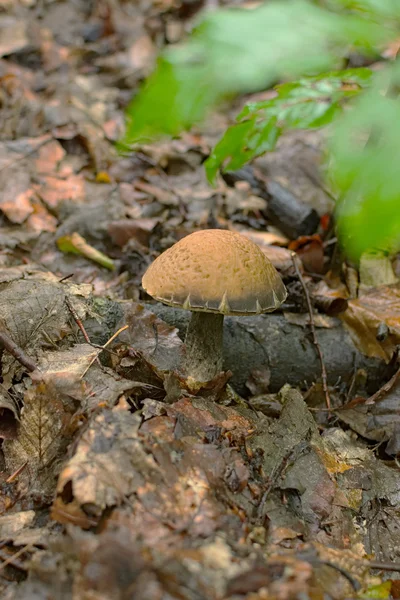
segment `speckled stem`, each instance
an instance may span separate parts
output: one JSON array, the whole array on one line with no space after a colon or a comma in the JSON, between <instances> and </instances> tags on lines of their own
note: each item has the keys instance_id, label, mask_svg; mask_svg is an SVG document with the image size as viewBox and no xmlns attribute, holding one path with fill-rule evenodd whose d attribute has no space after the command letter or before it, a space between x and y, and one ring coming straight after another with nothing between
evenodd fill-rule
<instances>
[{"instance_id":1,"label":"speckled stem","mask_svg":"<svg viewBox=\"0 0 400 600\"><path fill-rule=\"evenodd\" d=\"M201 312L192 312L192 316L187 331L185 340L186 350L186 363L187 375L199 382L205 382L210 380L218 374L222 369L223 318L225 317L221 314Z\"/></svg>"}]
</instances>

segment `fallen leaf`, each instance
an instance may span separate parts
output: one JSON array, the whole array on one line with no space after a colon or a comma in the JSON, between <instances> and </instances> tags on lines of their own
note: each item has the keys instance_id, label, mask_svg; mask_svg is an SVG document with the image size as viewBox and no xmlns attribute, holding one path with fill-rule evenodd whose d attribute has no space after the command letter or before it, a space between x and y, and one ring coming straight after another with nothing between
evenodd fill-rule
<instances>
[{"instance_id":1,"label":"fallen leaf","mask_svg":"<svg viewBox=\"0 0 400 600\"><path fill-rule=\"evenodd\" d=\"M3 542L7 540L12 540L15 534L16 534L26 527L31 526L35 520L36 514L34 510L29 510L25 511L19 512L13 514L2 516L0 518L0 538Z\"/></svg>"},{"instance_id":2,"label":"fallen leaf","mask_svg":"<svg viewBox=\"0 0 400 600\"><path fill-rule=\"evenodd\" d=\"M70 235L62 236L57 239L57 246L62 252L82 255L96 263L110 270L115 270L115 265L113 260L87 243L85 239L77 233L75 232Z\"/></svg>"},{"instance_id":3,"label":"fallen leaf","mask_svg":"<svg viewBox=\"0 0 400 600\"><path fill-rule=\"evenodd\" d=\"M142 352L147 361L162 371L169 371L178 369L181 363L183 354L183 343L179 337L177 329L168 325L153 313L143 307L143 305L137 304L130 307L126 315L126 320L129 325L129 330L121 335L120 340L126 339L135 351Z\"/></svg>"},{"instance_id":4,"label":"fallen leaf","mask_svg":"<svg viewBox=\"0 0 400 600\"><path fill-rule=\"evenodd\" d=\"M316 234L311 236L300 236L297 240L290 242L289 247L288 245L289 250L295 251L300 258L304 266L305 270L311 273L315 273L320 274L324 272L324 251L322 241L319 235Z\"/></svg>"},{"instance_id":5,"label":"fallen leaf","mask_svg":"<svg viewBox=\"0 0 400 600\"><path fill-rule=\"evenodd\" d=\"M347 294L344 294L343 289L336 289L329 287L325 281L321 280L316 284L312 290L312 301L317 308L329 316L335 316L347 310L348 304Z\"/></svg>"},{"instance_id":6,"label":"fallen leaf","mask_svg":"<svg viewBox=\"0 0 400 600\"><path fill-rule=\"evenodd\" d=\"M145 74L148 74L154 63L157 51L155 46L148 35L144 35L135 41L128 51L128 55L131 66L135 69L139 69L144 70Z\"/></svg>"},{"instance_id":7,"label":"fallen leaf","mask_svg":"<svg viewBox=\"0 0 400 600\"><path fill-rule=\"evenodd\" d=\"M385 396L375 403L371 405L363 404L338 411L337 414L338 418L349 426L360 435L368 439L388 443L385 450L388 455L398 455L400 451L400 416L399 412L400 384L396 384Z\"/></svg>"},{"instance_id":8,"label":"fallen leaf","mask_svg":"<svg viewBox=\"0 0 400 600\"><path fill-rule=\"evenodd\" d=\"M34 196L34 191L31 185L29 174L22 170L13 170L7 173L7 177L2 174L3 187L0 202L0 209L7 217L11 222L20 224L24 222L28 216L32 214L34 210L30 202Z\"/></svg>"},{"instance_id":9,"label":"fallen leaf","mask_svg":"<svg viewBox=\"0 0 400 600\"><path fill-rule=\"evenodd\" d=\"M51 174L56 171L59 164L66 154L66 153L62 146L56 140L52 140L38 148L37 156L35 160L35 167L38 174Z\"/></svg>"},{"instance_id":10,"label":"fallen leaf","mask_svg":"<svg viewBox=\"0 0 400 600\"><path fill-rule=\"evenodd\" d=\"M140 472L140 467L156 474L159 479L163 479L159 466L144 450L137 436L141 418L117 407L111 411L106 410L95 418L80 439L74 455L68 462L61 473L57 486L57 498L56 510L53 514L54 519L61 507L66 519L68 519L69 506L74 499L80 507L90 506L89 516L97 520L101 515L105 508L122 504L127 498L137 490L143 482L143 476ZM74 522L76 509L75 504L72 504L71 522Z\"/></svg>"},{"instance_id":11,"label":"fallen leaf","mask_svg":"<svg viewBox=\"0 0 400 600\"><path fill-rule=\"evenodd\" d=\"M276 245L279 246L285 246L289 243L289 239L284 236L283 234L269 231L263 232L256 231L252 230L241 230L237 230L239 233L250 239L255 243L262 249L266 246Z\"/></svg>"},{"instance_id":12,"label":"fallen leaf","mask_svg":"<svg viewBox=\"0 0 400 600\"><path fill-rule=\"evenodd\" d=\"M6 56L24 49L28 46L29 42L27 31L27 23L23 20L18 20L13 17L3 15L0 22L0 56Z\"/></svg>"},{"instance_id":13,"label":"fallen leaf","mask_svg":"<svg viewBox=\"0 0 400 600\"><path fill-rule=\"evenodd\" d=\"M73 175L71 174L65 179L51 175L40 178L42 182L38 185L35 185L36 192L49 208L54 209L64 202L69 201L76 203L82 203L85 199L85 183L82 175Z\"/></svg>"},{"instance_id":14,"label":"fallen leaf","mask_svg":"<svg viewBox=\"0 0 400 600\"><path fill-rule=\"evenodd\" d=\"M343 322L357 348L365 355L382 359L389 362L396 347L400 342L400 288L399 284L370 289L357 299L349 299L348 304L348 309L343 313L339 317ZM377 341L378 328L381 323L386 323L390 333L384 341Z\"/></svg>"},{"instance_id":15,"label":"fallen leaf","mask_svg":"<svg viewBox=\"0 0 400 600\"><path fill-rule=\"evenodd\" d=\"M154 198L159 202L164 205L173 206L177 206L179 203L179 198L173 192L143 181L135 181L134 186L136 189L144 192L150 196Z\"/></svg>"},{"instance_id":16,"label":"fallen leaf","mask_svg":"<svg viewBox=\"0 0 400 600\"><path fill-rule=\"evenodd\" d=\"M68 406L68 400L57 395L51 387L43 384L39 384L27 390L24 396L24 407L21 413L17 438L13 440L5 440L2 445L8 472L12 473L27 462L27 466L18 477L18 484L23 493L52 495L54 487L54 481L60 467L60 460L63 455L70 440L66 435L66 429L74 407Z\"/></svg>"},{"instance_id":17,"label":"fallen leaf","mask_svg":"<svg viewBox=\"0 0 400 600\"><path fill-rule=\"evenodd\" d=\"M124 220L111 222L108 227L108 231L114 244L123 247L129 240L133 238L145 247L149 247L150 238L153 231L156 226L161 220L157 218L139 218L137 219L126 219Z\"/></svg>"},{"instance_id":18,"label":"fallen leaf","mask_svg":"<svg viewBox=\"0 0 400 600\"><path fill-rule=\"evenodd\" d=\"M28 230L40 233L46 231L51 232L55 232L57 228L57 219L38 201L33 197L31 201L31 206L33 211L28 217L26 221L26 226Z\"/></svg>"}]
</instances>

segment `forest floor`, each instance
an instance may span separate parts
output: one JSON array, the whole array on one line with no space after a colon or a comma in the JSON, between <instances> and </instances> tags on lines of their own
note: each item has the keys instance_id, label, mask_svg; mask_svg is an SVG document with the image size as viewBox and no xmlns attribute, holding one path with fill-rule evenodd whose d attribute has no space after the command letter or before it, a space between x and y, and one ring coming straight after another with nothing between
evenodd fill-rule
<instances>
[{"instance_id":1,"label":"forest floor","mask_svg":"<svg viewBox=\"0 0 400 600\"><path fill-rule=\"evenodd\" d=\"M400 427L397 349L400 339L400 286L357 287L357 271L338 253L330 220L334 201L320 178L322 133L300 131L283 137L277 150L235 176L219 178L215 189L208 185L202 164L245 98L211 115L204 127L175 139L142 146L127 156L118 155L115 144L124 132L124 111L141 82L151 71L158 51L166 44L178 42L188 32L201 2L166 0L0 0L0 333L1 351L0 596L5 599L148 600L218 600L400 598ZM153 304L141 287L142 274L158 254L189 233L205 228L226 228L242 232L259 245L281 274L290 295L280 311L273 315L225 320L225 371L205 385L193 390L182 373L186 312ZM291 223L270 209L282 202L308 218Z\"/></svg>"}]
</instances>

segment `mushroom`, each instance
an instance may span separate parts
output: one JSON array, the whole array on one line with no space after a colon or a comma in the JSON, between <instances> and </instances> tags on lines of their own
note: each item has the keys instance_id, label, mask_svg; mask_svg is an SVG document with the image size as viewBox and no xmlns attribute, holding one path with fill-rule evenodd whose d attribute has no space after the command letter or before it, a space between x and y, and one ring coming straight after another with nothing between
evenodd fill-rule
<instances>
[{"instance_id":1,"label":"mushroom","mask_svg":"<svg viewBox=\"0 0 400 600\"><path fill-rule=\"evenodd\" d=\"M287 292L280 276L272 264L255 243L238 233L224 230L202 230L188 235L164 252L150 266L142 278L142 286L149 295L167 305L192 311L192 315L185 338L186 352L186 368L188 376L199 382L209 381L222 370L223 319L225 315L254 315L276 310L286 298Z\"/></svg>"}]
</instances>

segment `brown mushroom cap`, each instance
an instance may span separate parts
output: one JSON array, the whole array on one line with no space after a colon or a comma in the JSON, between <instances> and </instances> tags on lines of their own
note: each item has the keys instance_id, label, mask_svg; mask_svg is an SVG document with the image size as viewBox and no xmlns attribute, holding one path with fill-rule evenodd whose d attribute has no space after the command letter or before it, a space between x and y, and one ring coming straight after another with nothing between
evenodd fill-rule
<instances>
[{"instance_id":1,"label":"brown mushroom cap","mask_svg":"<svg viewBox=\"0 0 400 600\"><path fill-rule=\"evenodd\" d=\"M224 230L205 230L193 233L184 238L160 255L150 266L144 275L142 281L143 287L150 296L166 304L191 310L219 313L226 315L247 315L271 312L278 308L287 296L286 289L277 271L255 243L238 233Z\"/></svg>"}]
</instances>

